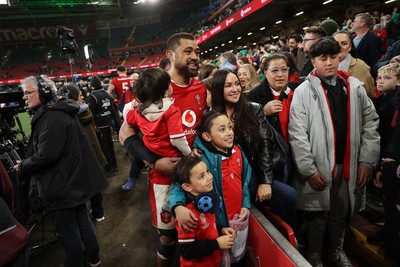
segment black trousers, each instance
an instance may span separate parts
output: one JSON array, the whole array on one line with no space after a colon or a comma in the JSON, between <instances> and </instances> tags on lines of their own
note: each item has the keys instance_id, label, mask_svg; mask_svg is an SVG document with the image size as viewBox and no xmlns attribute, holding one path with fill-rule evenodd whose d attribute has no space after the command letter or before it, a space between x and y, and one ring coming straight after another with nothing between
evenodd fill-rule
<instances>
[{"instance_id":1,"label":"black trousers","mask_svg":"<svg viewBox=\"0 0 400 267\"><path fill-rule=\"evenodd\" d=\"M102 151L106 158L108 163L109 164L105 166L106 171L111 171L117 169L117 165L114 147L111 130L111 126L107 126L109 127L99 128L99 131L100 129L102 135L101 138L100 143Z\"/></svg>"},{"instance_id":2,"label":"black trousers","mask_svg":"<svg viewBox=\"0 0 400 267\"><path fill-rule=\"evenodd\" d=\"M400 204L398 195L400 194L400 178L397 177L396 172L399 163L396 162L384 164L383 171L383 192L385 200L385 230L386 234L385 243L385 253L388 258L396 263L396 266L400 266L400 211L397 209L396 204Z\"/></svg>"}]
</instances>

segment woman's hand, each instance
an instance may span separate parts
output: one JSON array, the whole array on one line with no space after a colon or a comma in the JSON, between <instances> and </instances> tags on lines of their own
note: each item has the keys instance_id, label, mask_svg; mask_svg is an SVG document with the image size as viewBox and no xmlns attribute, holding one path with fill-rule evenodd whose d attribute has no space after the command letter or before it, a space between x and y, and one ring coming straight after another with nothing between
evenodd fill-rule
<instances>
[{"instance_id":1,"label":"woman's hand","mask_svg":"<svg viewBox=\"0 0 400 267\"><path fill-rule=\"evenodd\" d=\"M395 162L395 160L390 158L382 158L382 164L383 164L391 162Z\"/></svg>"},{"instance_id":2,"label":"woman's hand","mask_svg":"<svg viewBox=\"0 0 400 267\"><path fill-rule=\"evenodd\" d=\"M241 208L239 216L239 218L241 218L245 216L246 216L249 211L249 209L245 208Z\"/></svg>"},{"instance_id":3,"label":"woman's hand","mask_svg":"<svg viewBox=\"0 0 400 267\"><path fill-rule=\"evenodd\" d=\"M260 184L258 187L256 195L256 201L260 201L261 202L265 200L269 200L272 196L272 189L270 184Z\"/></svg>"},{"instance_id":4,"label":"woman's hand","mask_svg":"<svg viewBox=\"0 0 400 267\"><path fill-rule=\"evenodd\" d=\"M192 232L193 232L193 230L197 228L197 220L198 220L193 212L187 208L181 205L176 207L175 207L174 211L178 222L179 228L182 229Z\"/></svg>"},{"instance_id":5,"label":"woman's hand","mask_svg":"<svg viewBox=\"0 0 400 267\"><path fill-rule=\"evenodd\" d=\"M281 101L277 100L271 100L273 101L269 101L263 108L263 111L266 117L267 116L271 116L276 113L280 112L283 110L283 106Z\"/></svg>"}]
</instances>

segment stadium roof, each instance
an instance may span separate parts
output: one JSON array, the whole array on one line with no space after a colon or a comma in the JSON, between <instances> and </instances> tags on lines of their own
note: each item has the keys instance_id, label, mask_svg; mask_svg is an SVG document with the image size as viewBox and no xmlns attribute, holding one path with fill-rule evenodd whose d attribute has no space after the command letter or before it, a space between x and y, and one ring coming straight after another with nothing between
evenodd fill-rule
<instances>
[{"instance_id":1,"label":"stadium roof","mask_svg":"<svg viewBox=\"0 0 400 267\"><path fill-rule=\"evenodd\" d=\"M95 1L89 0L66 0L62 1L50 0L9 0L11 6L0 6L0 27L7 27L24 26L28 25L33 26L47 24L78 23L102 21L128 20L140 16L162 12L174 14L206 5L210 0L147 0L146 3L133 3L144 0L99 0Z\"/></svg>"}]
</instances>

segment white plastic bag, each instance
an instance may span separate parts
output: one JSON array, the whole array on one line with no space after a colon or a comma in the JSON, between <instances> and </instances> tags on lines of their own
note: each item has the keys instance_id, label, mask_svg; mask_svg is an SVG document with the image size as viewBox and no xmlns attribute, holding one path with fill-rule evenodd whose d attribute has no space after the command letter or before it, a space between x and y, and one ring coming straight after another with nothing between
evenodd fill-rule
<instances>
[{"instance_id":1,"label":"white plastic bag","mask_svg":"<svg viewBox=\"0 0 400 267\"><path fill-rule=\"evenodd\" d=\"M233 228L236 232L236 237L233 246L230 250L230 261L231 263L235 263L242 259L244 256L246 252L246 248L248 232L249 212L247 212L246 215L241 218L239 218L239 214L235 214L233 219L229 221L230 227Z\"/></svg>"}]
</instances>

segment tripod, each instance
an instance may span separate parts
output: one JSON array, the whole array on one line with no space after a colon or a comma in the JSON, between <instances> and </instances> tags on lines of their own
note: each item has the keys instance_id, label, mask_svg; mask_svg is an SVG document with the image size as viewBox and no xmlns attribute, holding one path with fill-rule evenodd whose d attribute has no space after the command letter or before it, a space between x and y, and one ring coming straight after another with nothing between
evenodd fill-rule
<instances>
[{"instance_id":1,"label":"tripod","mask_svg":"<svg viewBox=\"0 0 400 267\"><path fill-rule=\"evenodd\" d=\"M71 81L73 82L73 70L74 60L72 56L72 54L68 54L68 60L70 68Z\"/></svg>"},{"instance_id":2,"label":"tripod","mask_svg":"<svg viewBox=\"0 0 400 267\"><path fill-rule=\"evenodd\" d=\"M49 213L46 211L42 211L44 212L31 215L32 222L29 223L27 227L30 242L28 243L32 258L40 255L43 259L45 249L49 248L53 244L57 243L59 240L59 236L55 229L46 229L45 224L47 224L48 218Z\"/></svg>"}]
</instances>

